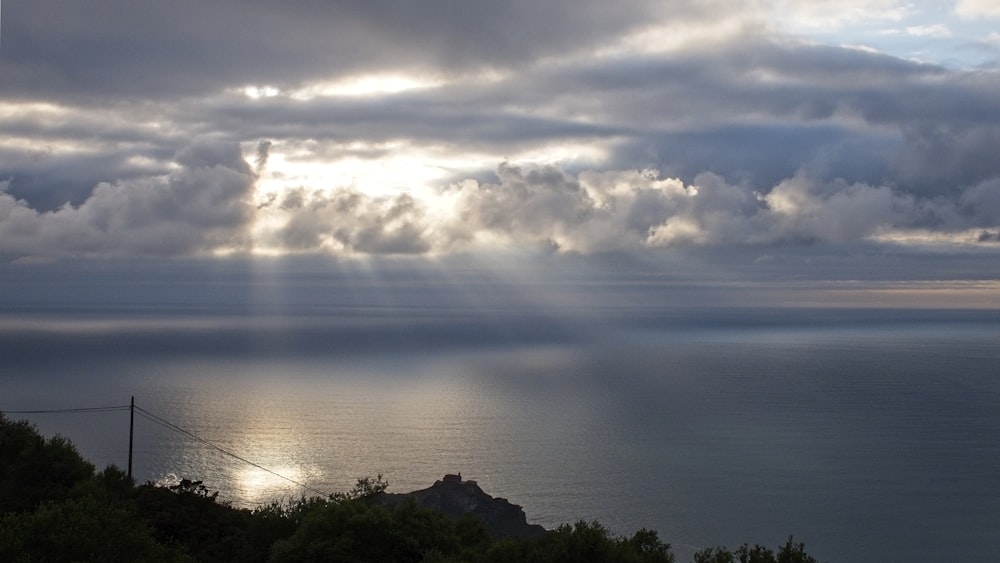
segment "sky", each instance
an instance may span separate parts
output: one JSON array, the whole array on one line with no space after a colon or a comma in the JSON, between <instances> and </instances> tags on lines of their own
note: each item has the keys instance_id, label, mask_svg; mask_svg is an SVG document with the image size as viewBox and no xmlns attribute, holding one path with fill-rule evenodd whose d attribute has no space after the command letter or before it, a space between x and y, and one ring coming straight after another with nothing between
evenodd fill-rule
<instances>
[{"instance_id":1,"label":"sky","mask_svg":"<svg viewBox=\"0 0 1000 563\"><path fill-rule=\"evenodd\" d=\"M522 257L587 264L589 275L629 263L666 271L734 272L735 278L977 282L995 293L1000 266L1000 3L995 0L919 1L872 0L690 1L507 0L487 3L397 0L262 2L255 0L181 0L165 3L112 0L8 0L0 5L0 261L7 265L92 261L267 259L281 257L447 264L452 260L517 263Z\"/></svg>"}]
</instances>

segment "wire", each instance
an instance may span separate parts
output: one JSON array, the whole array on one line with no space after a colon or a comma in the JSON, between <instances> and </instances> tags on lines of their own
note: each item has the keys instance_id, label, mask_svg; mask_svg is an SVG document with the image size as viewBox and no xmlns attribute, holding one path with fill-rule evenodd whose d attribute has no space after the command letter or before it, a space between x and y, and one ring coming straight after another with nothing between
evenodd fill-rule
<instances>
[{"instance_id":1,"label":"wire","mask_svg":"<svg viewBox=\"0 0 1000 563\"><path fill-rule=\"evenodd\" d=\"M298 486L304 489L326 497L330 496L330 493L318 490L306 484L278 473L259 464L249 460L219 446L153 413L138 406L134 406L135 411L144 418L214 449L226 455ZM131 410L132 406L128 405L113 406L59 409L20 410L16 411L0 411L0 414L60 414L83 413L118 412Z\"/></svg>"},{"instance_id":2,"label":"wire","mask_svg":"<svg viewBox=\"0 0 1000 563\"><path fill-rule=\"evenodd\" d=\"M224 454L284 480L294 484L302 488L326 497L330 496L330 493L318 490L304 483L278 473L261 465L236 454L166 420L136 405L135 411L144 418L178 433L186 436L196 441L212 448Z\"/></svg>"},{"instance_id":3,"label":"wire","mask_svg":"<svg viewBox=\"0 0 1000 563\"><path fill-rule=\"evenodd\" d=\"M8 410L0 411L0 414L53 414L76 413L103 412L117 412L130 410L128 404L123 406L92 407L84 408L60 409L32 410Z\"/></svg>"}]
</instances>

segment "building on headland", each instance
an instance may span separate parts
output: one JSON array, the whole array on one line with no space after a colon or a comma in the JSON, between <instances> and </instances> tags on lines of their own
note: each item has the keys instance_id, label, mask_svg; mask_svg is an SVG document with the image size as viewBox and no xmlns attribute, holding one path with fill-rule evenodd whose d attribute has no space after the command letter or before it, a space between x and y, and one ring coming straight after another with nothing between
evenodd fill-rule
<instances>
[{"instance_id":1,"label":"building on headland","mask_svg":"<svg viewBox=\"0 0 1000 563\"><path fill-rule=\"evenodd\" d=\"M478 486L477 480L463 480L460 472L456 474L445 474L441 482L450 483L456 483L470 485L474 486Z\"/></svg>"}]
</instances>

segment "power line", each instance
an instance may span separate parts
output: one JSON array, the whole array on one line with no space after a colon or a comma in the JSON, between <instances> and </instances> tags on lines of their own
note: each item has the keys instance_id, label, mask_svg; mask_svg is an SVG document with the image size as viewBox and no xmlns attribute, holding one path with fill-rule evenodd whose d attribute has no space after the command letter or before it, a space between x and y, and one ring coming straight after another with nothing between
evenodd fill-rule
<instances>
[{"instance_id":1,"label":"power line","mask_svg":"<svg viewBox=\"0 0 1000 563\"><path fill-rule=\"evenodd\" d=\"M6 410L0 411L3 414L55 414L78 413L116 412L124 411L131 409L128 404L123 406L90 407L84 408L58 409L26 410Z\"/></svg>"},{"instance_id":2,"label":"power line","mask_svg":"<svg viewBox=\"0 0 1000 563\"><path fill-rule=\"evenodd\" d=\"M247 464L307 490L329 498L330 493L322 491L272 470L232 452L205 439L147 410L134 405L130 405L60 409L40 409L34 410L0 411L3 414L68 414L114 412L120 412L132 410L147 420L190 438L237 460Z\"/></svg>"},{"instance_id":3,"label":"power line","mask_svg":"<svg viewBox=\"0 0 1000 563\"><path fill-rule=\"evenodd\" d=\"M214 449L226 455L298 486L302 488L326 497L330 496L330 493L319 490L301 482L276 472L261 465L245 458L211 442L154 414L143 408L136 406L134 410L144 418Z\"/></svg>"}]
</instances>

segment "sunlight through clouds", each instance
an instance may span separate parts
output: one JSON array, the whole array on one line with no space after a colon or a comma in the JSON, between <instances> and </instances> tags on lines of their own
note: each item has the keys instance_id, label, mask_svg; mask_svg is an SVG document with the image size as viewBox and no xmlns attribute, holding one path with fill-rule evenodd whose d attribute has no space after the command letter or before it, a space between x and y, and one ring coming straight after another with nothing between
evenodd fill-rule
<instances>
[{"instance_id":1,"label":"sunlight through clouds","mask_svg":"<svg viewBox=\"0 0 1000 563\"><path fill-rule=\"evenodd\" d=\"M15 57L2 62L15 90L0 106L8 130L1 141L0 254L4 260L104 257L324 254L358 257L386 255L434 256L524 248L567 254L654 253L673 248L725 249L774 244L796 253L802 244L918 246L973 237L975 247L987 252L1000 228L1000 204L991 194L1000 173L995 157L1000 137L985 124L998 111L996 73L972 68L972 50L959 58L956 41L972 37L982 58L992 56L987 5L970 1L942 8L925 2L784 2L630 4L610 13L600 4L520 9L544 19L546 34L508 37L505 12L443 16L476 19L478 31L407 11L419 32L372 17L369 6L356 5L339 16L363 20L379 41L331 29L310 41L288 31L323 20L328 10L317 6L312 16L241 11L244 26L270 25L286 42L280 51L227 36L242 59L208 49L215 58L151 59L160 66L113 64L85 49L55 51L46 65ZM16 18L44 27L47 20L27 6L17 6ZM183 29L189 42L215 42L202 28ZM159 49L159 36L139 33L137 48ZM146 8L130 6L135 25L148 25ZM33 45L37 39L14 28L13 44ZM422 49L431 30L446 48ZM193 80L189 60L205 65L203 78ZM345 36L359 42L342 61ZM93 73L76 76L70 69L87 66ZM76 80L77 91L54 86ZM104 19L86 33L103 33Z\"/></svg>"},{"instance_id":2,"label":"sunlight through clouds","mask_svg":"<svg viewBox=\"0 0 1000 563\"><path fill-rule=\"evenodd\" d=\"M995 544L996 499L977 493L992 475L955 490L969 474L989 473L981 454L994 425L950 394L982 402L974 386L996 384L996 333L1000 326L1000 9L994 0L258 0L4 2L0 53L0 357L10 373L23 373L11 389L22 396L60 391L66 400L137 386L169 408L169 418L322 495L367 474L406 474L406 487L470 466L498 475L527 499L549 498L544 518L646 508L659 522L689 522L695 534L677 536L687 549L708 529L745 530L754 510L771 511L776 530L816 507L840 501L834 523L818 518L811 529L876 560L901 549L884 538L906 538L907 553L933 561L949 547L981 534L974 550ZM298 494L304 487L210 451L172 445L142 472L155 480L170 474L230 490L248 504ZM904 450L940 465L925 467L906 458L872 479L872 421L916 423ZM852 450L862 502L852 504L839 485L850 472L830 470L786 495L790 478L829 467L831 443ZM774 452L733 438L747 412L743 392L758 393ZM672 467L660 465L627 480L612 478L633 461L676 456ZM975 367L909 396L912 366L935 382L958 365ZM891 495L881 486L899 472L928 473ZM835 416L824 440L806 439L816 413ZM878 396L843 386L888 381ZM797 498L799 513L774 508L775 498ZM649 483L691 475L650 495ZM942 529L938 551L919 532ZM895 529L859 524L852 510ZM565 503L590 490L590 500L569 511ZM951 435L935 433L934 423L959 424ZM900 506L917 503L910 519L895 518ZM788 408L807 423L788 430ZM921 447L929 440L948 444L940 452ZM860 361L851 350L861 341L868 356ZM567 481L567 466L587 469ZM738 508L719 522L722 504Z\"/></svg>"},{"instance_id":3,"label":"sunlight through clouds","mask_svg":"<svg viewBox=\"0 0 1000 563\"><path fill-rule=\"evenodd\" d=\"M442 81L411 76L403 74L365 74L324 82L314 83L290 92L288 96L295 100L308 101L318 97L340 96L355 97L373 97L397 94L409 91L433 88L442 84Z\"/></svg>"}]
</instances>

